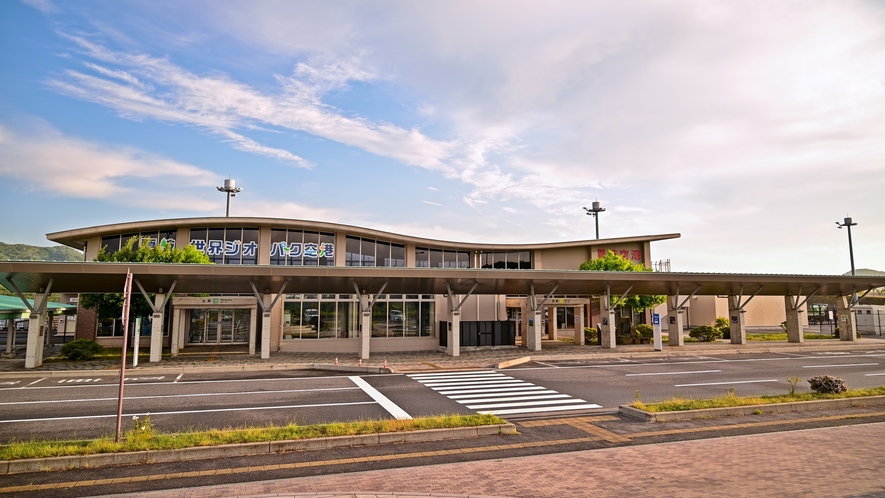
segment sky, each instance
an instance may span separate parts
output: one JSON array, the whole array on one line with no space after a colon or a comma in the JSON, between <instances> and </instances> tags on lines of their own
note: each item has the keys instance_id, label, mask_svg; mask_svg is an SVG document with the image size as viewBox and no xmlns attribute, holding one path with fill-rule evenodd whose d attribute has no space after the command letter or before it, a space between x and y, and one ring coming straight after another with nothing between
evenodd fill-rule
<instances>
[{"instance_id":1,"label":"sky","mask_svg":"<svg viewBox=\"0 0 885 498\"><path fill-rule=\"evenodd\" d=\"M244 191L232 200L231 215L328 221L415 236L464 242L533 243L595 239L594 220L581 209L598 200L607 211L599 214L600 238L679 233L681 238L652 244L653 260L670 259L672 271L748 273L841 274L850 269L847 233L835 225L850 215L856 267L885 270L885 1L533 1L306 1L158 0L100 1L9 0L0 3L0 182L6 214L0 220L0 242L47 246L49 232L128 221L225 215L225 196L215 188L231 177Z\"/></svg>"}]
</instances>

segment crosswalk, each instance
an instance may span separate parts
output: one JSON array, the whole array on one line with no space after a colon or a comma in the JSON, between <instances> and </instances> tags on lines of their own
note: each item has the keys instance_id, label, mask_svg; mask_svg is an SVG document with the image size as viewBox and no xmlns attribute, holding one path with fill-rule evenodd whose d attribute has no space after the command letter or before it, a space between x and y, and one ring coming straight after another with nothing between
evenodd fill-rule
<instances>
[{"instance_id":1,"label":"crosswalk","mask_svg":"<svg viewBox=\"0 0 885 498\"><path fill-rule=\"evenodd\" d=\"M493 371L473 371L441 373L415 374L407 376L478 413L499 415L572 410L581 410L597 408L601 406L521 380Z\"/></svg>"}]
</instances>

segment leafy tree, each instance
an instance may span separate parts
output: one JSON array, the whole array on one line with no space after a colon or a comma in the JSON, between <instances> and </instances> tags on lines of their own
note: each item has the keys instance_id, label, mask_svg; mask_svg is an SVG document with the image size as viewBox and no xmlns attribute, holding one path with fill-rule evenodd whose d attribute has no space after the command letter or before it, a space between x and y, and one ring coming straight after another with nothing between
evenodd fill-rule
<instances>
[{"instance_id":1,"label":"leafy tree","mask_svg":"<svg viewBox=\"0 0 885 498\"><path fill-rule=\"evenodd\" d=\"M116 252L110 253L103 247L94 261L100 262L170 263L211 264L209 257L191 245L181 249L158 245L151 247L146 244L140 244L136 250L135 246L136 238L132 237ZM95 309L100 320L121 317L124 298L122 294L87 294L81 295L81 303L84 308ZM152 308L139 292L137 287L133 287L133 293L130 302L130 318L149 316L153 313ZM149 295L153 301L155 295Z\"/></svg>"},{"instance_id":2,"label":"leafy tree","mask_svg":"<svg viewBox=\"0 0 885 498\"><path fill-rule=\"evenodd\" d=\"M610 250L604 256L596 259L584 262L580 265L579 269L585 271L633 272L650 272L653 270L641 264L633 263L622 256L616 254ZM629 307L637 311L643 311L666 302L666 296L660 295L632 295L627 297L622 301L621 305ZM612 296L612 303L613 305L619 296Z\"/></svg>"}]
</instances>

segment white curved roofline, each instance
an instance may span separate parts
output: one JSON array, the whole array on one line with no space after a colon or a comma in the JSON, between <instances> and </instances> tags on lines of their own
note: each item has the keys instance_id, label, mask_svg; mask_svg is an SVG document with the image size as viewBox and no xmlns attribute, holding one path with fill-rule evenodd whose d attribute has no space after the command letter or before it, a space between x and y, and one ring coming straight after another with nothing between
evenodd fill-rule
<instances>
[{"instance_id":1,"label":"white curved roofline","mask_svg":"<svg viewBox=\"0 0 885 498\"><path fill-rule=\"evenodd\" d=\"M528 250L578 247L590 245L653 241L679 238L681 234L675 233L602 239L592 239L556 242L520 244L508 243L480 243L449 241L404 235L356 226L307 220L258 217L201 217L193 218L163 219L112 224L75 229L46 234L47 239L79 250L84 249L84 242L87 238L109 234L169 229L183 227L191 228L236 225L267 226L274 228L300 229L333 232L343 232L350 235L379 239L391 242L443 248L474 250L478 249L497 250Z\"/></svg>"}]
</instances>

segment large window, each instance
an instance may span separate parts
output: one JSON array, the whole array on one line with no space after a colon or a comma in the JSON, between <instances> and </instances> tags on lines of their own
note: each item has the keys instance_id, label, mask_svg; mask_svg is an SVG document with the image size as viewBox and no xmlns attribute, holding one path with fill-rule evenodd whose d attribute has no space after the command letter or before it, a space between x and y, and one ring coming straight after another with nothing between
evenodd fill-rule
<instances>
[{"instance_id":1,"label":"large window","mask_svg":"<svg viewBox=\"0 0 885 498\"><path fill-rule=\"evenodd\" d=\"M507 252L482 252L480 255L480 268L506 269L532 269L531 258L531 252L527 251L509 251Z\"/></svg>"},{"instance_id":2,"label":"large window","mask_svg":"<svg viewBox=\"0 0 885 498\"><path fill-rule=\"evenodd\" d=\"M346 239L346 248L345 265L350 266L373 267L405 267L405 246L384 241L348 236Z\"/></svg>"},{"instance_id":3,"label":"large window","mask_svg":"<svg viewBox=\"0 0 885 498\"><path fill-rule=\"evenodd\" d=\"M308 266L334 266L335 244L335 234L296 230L271 229L270 264L275 265Z\"/></svg>"},{"instance_id":4,"label":"large window","mask_svg":"<svg viewBox=\"0 0 885 498\"><path fill-rule=\"evenodd\" d=\"M416 267L445 268L470 268L470 253L466 251L458 251L429 248L421 248L419 247L415 249L416 255Z\"/></svg>"},{"instance_id":5,"label":"large window","mask_svg":"<svg viewBox=\"0 0 885 498\"><path fill-rule=\"evenodd\" d=\"M213 227L211 228L196 228L190 230L190 244L195 246L199 250L208 255L211 261L216 264L247 265L257 265L259 234L259 228L223 227Z\"/></svg>"},{"instance_id":6,"label":"large window","mask_svg":"<svg viewBox=\"0 0 885 498\"><path fill-rule=\"evenodd\" d=\"M283 323L283 340L336 339L357 338L360 320L359 305L351 294L290 294L285 297ZM434 335L434 323L435 317L434 300L432 295L391 295L379 297L372 308L371 337L430 337Z\"/></svg>"},{"instance_id":7,"label":"large window","mask_svg":"<svg viewBox=\"0 0 885 498\"><path fill-rule=\"evenodd\" d=\"M136 241L134 247L136 249L143 243L147 244L152 248L159 244L162 247L175 247L177 230L161 230L136 233L119 234L102 237L101 246L111 253L117 252L121 247L127 243L129 239L135 237Z\"/></svg>"}]
</instances>

